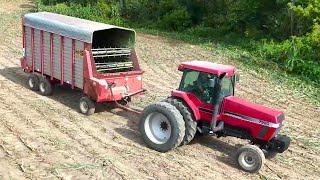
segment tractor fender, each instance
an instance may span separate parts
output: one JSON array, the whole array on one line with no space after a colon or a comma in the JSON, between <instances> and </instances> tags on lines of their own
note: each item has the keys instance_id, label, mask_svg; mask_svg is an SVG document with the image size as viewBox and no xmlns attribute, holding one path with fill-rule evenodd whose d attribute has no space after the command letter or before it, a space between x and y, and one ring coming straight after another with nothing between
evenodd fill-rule
<instances>
[{"instance_id":1,"label":"tractor fender","mask_svg":"<svg viewBox=\"0 0 320 180\"><path fill-rule=\"evenodd\" d=\"M193 102L194 101L191 101L187 94L187 93L181 91L175 90L174 89L171 93L172 96L174 97L178 97L184 100L188 105L193 112L193 114L195 118L195 120L200 120L200 113L197 107Z\"/></svg>"}]
</instances>

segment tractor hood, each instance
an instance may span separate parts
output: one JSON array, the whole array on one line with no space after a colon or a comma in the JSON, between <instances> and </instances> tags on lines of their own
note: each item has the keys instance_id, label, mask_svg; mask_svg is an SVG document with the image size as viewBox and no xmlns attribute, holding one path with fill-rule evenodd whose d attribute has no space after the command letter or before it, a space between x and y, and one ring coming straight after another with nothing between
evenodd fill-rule
<instances>
[{"instance_id":1,"label":"tractor hood","mask_svg":"<svg viewBox=\"0 0 320 180\"><path fill-rule=\"evenodd\" d=\"M283 112L263 106L237 97L231 96L224 98L223 105L222 113L237 118L255 123L261 124L263 125L272 126L276 128L279 127L284 118L284 116Z\"/></svg>"}]
</instances>

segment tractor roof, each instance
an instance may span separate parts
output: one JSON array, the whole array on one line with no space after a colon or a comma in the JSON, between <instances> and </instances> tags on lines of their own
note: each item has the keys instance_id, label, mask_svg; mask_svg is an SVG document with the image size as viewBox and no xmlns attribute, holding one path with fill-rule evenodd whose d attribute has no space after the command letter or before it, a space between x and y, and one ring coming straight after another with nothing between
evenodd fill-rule
<instances>
[{"instance_id":1,"label":"tractor roof","mask_svg":"<svg viewBox=\"0 0 320 180\"><path fill-rule=\"evenodd\" d=\"M182 63L179 67L179 70L190 69L198 71L210 73L218 75L218 76L223 73L229 73L225 76L233 76L235 72L235 67L228 65L219 64L205 61L192 61L190 62L186 62Z\"/></svg>"}]
</instances>

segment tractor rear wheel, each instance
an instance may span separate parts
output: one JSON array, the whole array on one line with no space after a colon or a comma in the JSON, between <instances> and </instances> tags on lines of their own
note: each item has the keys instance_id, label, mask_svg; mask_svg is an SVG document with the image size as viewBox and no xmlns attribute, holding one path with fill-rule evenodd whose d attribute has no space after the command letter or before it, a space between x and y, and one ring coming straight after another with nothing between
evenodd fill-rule
<instances>
[{"instance_id":1,"label":"tractor rear wheel","mask_svg":"<svg viewBox=\"0 0 320 180\"><path fill-rule=\"evenodd\" d=\"M244 171L252 173L258 172L263 166L265 161L265 157L262 151L259 147L252 145L245 145L239 149L237 156L237 162L238 164Z\"/></svg>"},{"instance_id":2,"label":"tractor rear wheel","mask_svg":"<svg viewBox=\"0 0 320 180\"><path fill-rule=\"evenodd\" d=\"M81 98L79 104L79 108L81 113L85 115L89 115L88 116L93 114L95 111L95 104L93 100L92 100L88 97L85 96Z\"/></svg>"},{"instance_id":3,"label":"tractor rear wheel","mask_svg":"<svg viewBox=\"0 0 320 180\"><path fill-rule=\"evenodd\" d=\"M170 97L165 100L165 101L171 104L177 108L183 117L183 118L185 122L185 135L183 140L180 145L185 145L192 141L197 131L197 122L194 117L191 110L186 103L179 99L172 97Z\"/></svg>"},{"instance_id":4,"label":"tractor rear wheel","mask_svg":"<svg viewBox=\"0 0 320 180\"><path fill-rule=\"evenodd\" d=\"M30 76L28 78L28 83L29 89L33 90L34 91L40 90L39 89L39 77L35 74L30 74Z\"/></svg>"},{"instance_id":5,"label":"tractor rear wheel","mask_svg":"<svg viewBox=\"0 0 320 180\"><path fill-rule=\"evenodd\" d=\"M39 86L39 90L42 95L47 96L52 94L52 86L49 80L45 77L41 77Z\"/></svg>"},{"instance_id":6,"label":"tractor rear wheel","mask_svg":"<svg viewBox=\"0 0 320 180\"><path fill-rule=\"evenodd\" d=\"M178 110L172 105L166 102L157 102L157 103L147 106L143 111L140 118L139 129L143 139L147 146L152 149L161 152L166 152L171 150L177 147L182 141L185 134L185 124L182 116Z\"/></svg>"}]
</instances>

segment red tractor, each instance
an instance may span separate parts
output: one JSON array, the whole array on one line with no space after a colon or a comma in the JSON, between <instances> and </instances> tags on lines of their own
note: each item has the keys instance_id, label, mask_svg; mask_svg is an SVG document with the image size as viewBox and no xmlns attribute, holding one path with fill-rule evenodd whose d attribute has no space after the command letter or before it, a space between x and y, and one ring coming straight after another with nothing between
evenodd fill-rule
<instances>
[{"instance_id":1,"label":"red tractor","mask_svg":"<svg viewBox=\"0 0 320 180\"><path fill-rule=\"evenodd\" d=\"M149 148L162 152L166 152L179 146L188 144L194 137L197 131L202 134L213 135L220 137L231 136L249 140L251 144L242 146L239 150L237 156L237 163L244 171L251 172L258 172L264 164L265 158L274 157L277 153L281 153L288 149L291 140L287 136L278 134L283 125L285 116L281 111L276 110L256 104L234 96L235 83L239 80L239 75L234 67L202 61L193 61L180 64L178 69L183 72L182 80L178 89L171 92L171 96L162 102L158 102L146 107L141 114L139 127L143 139Z\"/></svg>"}]
</instances>

